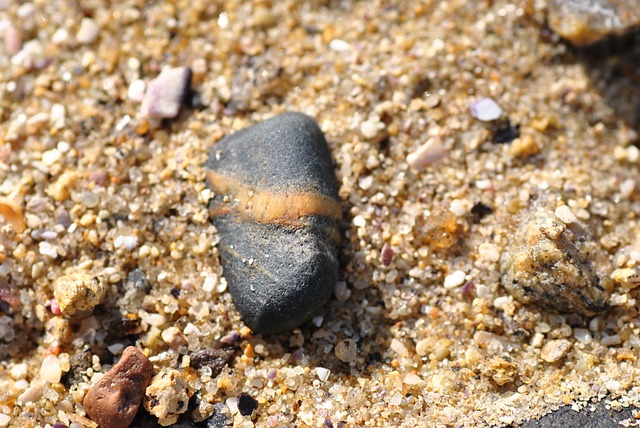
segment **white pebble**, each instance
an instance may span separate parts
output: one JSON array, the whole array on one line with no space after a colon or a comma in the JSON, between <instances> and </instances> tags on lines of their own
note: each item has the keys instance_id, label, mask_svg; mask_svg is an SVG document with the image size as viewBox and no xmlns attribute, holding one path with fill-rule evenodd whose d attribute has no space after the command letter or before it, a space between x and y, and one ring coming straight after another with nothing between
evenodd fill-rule
<instances>
[{"instance_id":1,"label":"white pebble","mask_svg":"<svg viewBox=\"0 0 640 428\"><path fill-rule=\"evenodd\" d=\"M568 206L564 205L555 208L555 216L560 220L566 224L574 223L578 221L575 215Z\"/></svg>"},{"instance_id":2,"label":"white pebble","mask_svg":"<svg viewBox=\"0 0 640 428\"><path fill-rule=\"evenodd\" d=\"M25 379L20 379L14 383L14 389L18 390L18 391L27 389L29 385L29 382Z\"/></svg>"},{"instance_id":3,"label":"white pebble","mask_svg":"<svg viewBox=\"0 0 640 428\"><path fill-rule=\"evenodd\" d=\"M621 339L619 335L615 334L610 336L605 336L601 338L600 343L603 346L616 346L621 344L622 343Z\"/></svg>"},{"instance_id":4,"label":"white pebble","mask_svg":"<svg viewBox=\"0 0 640 428\"><path fill-rule=\"evenodd\" d=\"M130 100L137 103L142 102L145 92L146 88L146 84L142 79L138 79L131 82L128 89L127 95Z\"/></svg>"},{"instance_id":5,"label":"white pebble","mask_svg":"<svg viewBox=\"0 0 640 428\"><path fill-rule=\"evenodd\" d=\"M445 146L440 138L435 137L430 139L415 151L411 153L407 156L407 163L413 168L417 170L421 170L430 165L446 157L447 153Z\"/></svg>"},{"instance_id":6,"label":"white pebble","mask_svg":"<svg viewBox=\"0 0 640 428\"><path fill-rule=\"evenodd\" d=\"M185 327L183 331L184 334L187 335L191 335L193 334L200 335L200 331L194 324L190 323L188 323Z\"/></svg>"},{"instance_id":7,"label":"white pebble","mask_svg":"<svg viewBox=\"0 0 640 428\"><path fill-rule=\"evenodd\" d=\"M4 427L8 425L11 420L11 418L10 416L3 413L0 413L0 427Z\"/></svg>"},{"instance_id":8,"label":"white pebble","mask_svg":"<svg viewBox=\"0 0 640 428\"><path fill-rule=\"evenodd\" d=\"M108 346L107 348L111 354L116 355L120 355L124 349L124 344L120 343L115 343L113 344Z\"/></svg>"},{"instance_id":9,"label":"white pebble","mask_svg":"<svg viewBox=\"0 0 640 428\"><path fill-rule=\"evenodd\" d=\"M639 149L635 146L629 146L626 151L627 159L629 162L633 163L637 162L640 157L640 149Z\"/></svg>"},{"instance_id":10,"label":"white pebble","mask_svg":"<svg viewBox=\"0 0 640 428\"><path fill-rule=\"evenodd\" d=\"M166 321L165 317L163 315L159 314L149 314L147 315L142 317L142 320L148 324L152 326L158 327L163 325Z\"/></svg>"},{"instance_id":11,"label":"white pebble","mask_svg":"<svg viewBox=\"0 0 640 428\"><path fill-rule=\"evenodd\" d=\"M49 116L50 124L56 129L60 129L64 128L66 123L65 119L66 111L64 105L57 103L52 105L50 113L50 118Z\"/></svg>"},{"instance_id":12,"label":"white pebble","mask_svg":"<svg viewBox=\"0 0 640 428\"><path fill-rule=\"evenodd\" d=\"M402 398L403 398L402 394L398 392L396 392L393 397L389 400L389 405L396 406L400 406L402 402Z\"/></svg>"},{"instance_id":13,"label":"white pebble","mask_svg":"<svg viewBox=\"0 0 640 428\"><path fill-rule=\"evenodd\" d=\"M316 370L316 374L318 377L322 382L326 382L328 379L331 372L329 371L331 370L321 367L317 367Z\"/></svg>"},{"instance_id":14,"label":"white pebble","mask_svg":"<svg viewBox=\"0 0 640 428\"><path fill-rule=\"evenodd\" d=\"M367 190L371 188L373 184L373 180L374 181L372 176L366 176L359 179L359 187L363 190Z\"/></svg>"},{"instance_id":15,"label":"white pebble","mask_svg":"<svg viewBox=\"0 0 640 428\"><path fill-rule=\"evenodd\" d=\"M507 307L513 303L513 297L511 296L500 296L496 298L495 297L493 304L496 309L502 310L504 311Z\"/></svg>"},{"instance_id":16,"label":"white pebble","mask_svg":"<svg viewBox=\"0 0 640 428\"><path fill-rule=\"evenodd\" d=\"M88 44L93 43L96 39L99 33L99 27L93 19L89 18L83 18L81 22L79 30L76 36L76 42L83 44Z\"/></svg>"},{"instance_id":17,"label":"white pebble","mask_svg":"<svg viewBox=\"0 0 640 428\"><path fill-rule=\"evenodd\" d=\"M324 319L322 315L317 315L312 318L312 323L318 328L322 326Z\"/></svg>"},{"instance_id":18,"label":"white pebble","mask_svg":"<svg viewBox=\"0 0 640 428\"><path fill-rule=\"evenodd\" d=\"M23 3L18 9L17 12L17 16L21 18L28 18L33 15L35 9L34 5L30 2L25 2L27 3Z\"/></svg>"},{"instance_id":19,"label":"white pebble","mask_svg":"<svg viewBox=\"0 0 640 428\"><path fill-rule=\"evenodd\" d=\"M605 386L608 390L612 392L617 392L619 389L620 391L621 386L620 382L616 380L608 380L607 382L606 380Z\"/></svg>"},{"instance_id":20,"label":"white pebble","mask_svg":"<svg viewBox=\"0 0 640 428\"><path fill-rule=\"evenodd\" d=\"M59 150L55 149L51 149L53 150L49 150L42 153L42 161L45 166L52 166L56 164L61 159L62 155Z\"/></svg>"},{"instance_id":21,"label":"white pebble","mask_svg":"<svg viewBox=\"0 0 640 428\"><path fill-rule=\"evenodd\" d=\"M500 253L496 247L496 246L490 243L481 243L478 248L479 258L484 261L494 263L500 260Z\"/></svg>"},{"instance_id":22,"label":"white pebble","mask_svg":"<svg viewBox=\"0 0 640 428\"><path fill-rule=\"evenodd\" d=\"M380 122L376 122L369 120L367 120L360 125L360 131L362 134L366 139L370 139L374 138L377 134L379 130L379 126Z\"/></svg>"},{"instance_id":23,"label":"white pebble","mask_svg":"<svg viewBox=\"0 0 640 428\"><path fill-rule=\"evenodd\" d=\"M343 40L339 39L332 39L329 45L330 49L335 51L338 52L345 52L351 49L351 45L347 42Z\"/></svg>"},{"instance_id":24,"label":"white pebble","mask_svg":"<svg viewBox=\"0 0 640 428\"><path fill-rule=\"evenodd\" d=\"M492 99L488 98L481 98L471 104L470 109L472 116L481 121L486 122L493 121L499 119L502 114L502 110L500 106Z\"/></svg>"},{"instance_id":25,"label":"white pebble","mask_svg":"<svg viewBox=\"0 0 640 428\"><path fill-rule=\"evenodd\" d=\"M630 178L622 182L620 186L620 192L622 197L626 199L630 198L630 197L633 193L635 189L635 180Z\"/></svg>"},{"instance_id":26,"label":"white pebble","mask_svg":"<svg viewBox=\"0 0 640 428\"><path fill-rule=\"evenodd\" d=\"M203 291L208 292L208 293L213 291L215 287L217 280L217 275L213 274L209 275L207 275L205 279L202 287Z\"/></svg>"},{"instance_id":27,"label":"white pebble","mask_svg":"<svg viewBox=\"0 0 640 428\"><path fill-rule=\"evenodd\" d=\"M457 199L453 199L455 200L451 201L449 209L455 216L460 217L464 216L467 212L467 208L465 203L462 201Z\"/></svg>"},{"instance_id":28,"label":"white pebble","mask_svg":"<svg viewBox=\"0 0 640 428\"><path fill-rule=\"evenodd\" d=\"M577 328L573 329L573 334L576 340L583 344L587 344L591 343L592 339L592 335L591 334L587 329L580 328Z\"/></svg>"},{"instance_id":29,"label":"white pebble","mask_svg":"<svg viewBox=\"0 0 640 428\"><path fill-rule=\"evenodd\" d=\"M447 289L452 289L457 287L461 285L465 282L465 278L466 274L461 270L457 270L450 274L445 277L444 282L444 287Z\"/></svg>"},{"instance_id":30,"label":"white pebble","mask_svg":"<svg viewBox=\"0 0 640 428\"><path fill-rule=\"evenodd\" d=\"M230 397L226 400L226 404L230 411L231 415L238 413L238 408L237 404L238 400L236 397Z\"/></svg>"},{"instance_id":31,"label":"white pebble","mask_svg":"<svg viewBox=\"0 0 640 428\"><path fill-rule=\"evenodd\" d=\"M421 380L420 377L415 374L411 373L410 373L406 375L403 382L408 385L417 385L419 384Z\"/></svg>"},{"instance_id":32,"label":"white pebble","mask_svg":"<svg viewBox=\"0 0 640 428\"><path fill-rule=\"evenodd\" d=\"M11 372L11 377L15 380L25 379L27 375L27 367L26 363L18 363L20 364L15 364L11 369L10 374Z\"/></svg>"},{"instance_id":33,"label":"white pebble","mask_svg":"<svg viewBox=\"0 0 640 428\"><path fill-rule=\"evenodd\" d=\"M120 235L116 237L114 243L114 247L117 249L123 247L128 251L132 251L138 244L138 239L136 236L128 235Z\"/></svg>"},{"instance_id":34,"label":"white pebble","mask_svg":"<svg viewBox=\"0 0 640 428\"><path fill-rule=\"evenodd\" d=\"M409 354L408 350L405 344L398 340L399 339L394 338L393 340L392 338L390 345L390 349L395 352L396 355L400 358L406 358L410 355Z\"/></svg>"},{"instance_id":35,"label":"white pebble","mask_svg":"<svg viewBox=\"0 0 640 428\"><path fill-rule=\"evenodd\" d=\"M45 380L51 383L56 383L60 382L61 377L62 373L59 361L56 355L48 355L43 361L41 366L40 373Z\"/></svg>"},{"instance_id":36,"label":"white pebble","mask_svg":"<svg viewBox=\"0 0 640 428\"><path fill-rule=\"evenodd\" d=\"M68 40L69 39L69 35L68 31L64 28L58 28L60 29L56 30L51 39L53 43L57 45L61 45L65 44Z\"/></svg>"},{"instance_id":37,"label":"white pebble","mask_svg":"<svg viewBox=\"0 0 640 428\"><path fill-rule=\"evenodd\" d=\"M357 227L365 227L366 225L366 220L363 216L359 215L358 215L353 218L353 224Z\"/></svg>"},{"instance_id":38,"label":"white pebble","mask_svg":"<svg viewBox=\"0 0 640 428\"><path fill-rule=\"evenodd\" d=\"M40 254L48 256L52 258L57 258L57 255L58 256L56 247L48 242L44 241L43 241L39 243L39 250Z\"/></svg>"},{"instance_id":39,"label":"white pebble","mask_svg":"<svg viewBox=\"0 0 640 428\"><path fill-rule=\"evenodd\" d=\"M174 118L178 115L183 101L186 94L189 89L192 73L189 67L164 68L159 75L148 84L142 102L140 109L143 116L152 118L161 119L165 118L169 119Z\"/></svg>"},{"instance_id":40,"label":"white pebble","mask_svg":"<svg viewBox=\"0 0 640 428\"><path fill-rule=\"evenodd\" d=\"M351 295L351 290L349 290L345 281L339 281L336 285L335 291L334 293L338 301L344 302L344 301L348 300Z\"/></svg>"}]
</instances>

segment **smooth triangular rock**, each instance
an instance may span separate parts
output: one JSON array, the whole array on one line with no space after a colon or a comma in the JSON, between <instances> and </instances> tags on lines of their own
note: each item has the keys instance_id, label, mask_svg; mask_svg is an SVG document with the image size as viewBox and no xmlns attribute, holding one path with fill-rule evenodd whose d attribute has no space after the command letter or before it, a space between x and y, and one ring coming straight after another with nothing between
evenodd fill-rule
<instances>
[{"instance_id":1,"label":"smooth triangular rock","mask_svg":"<svg viewBox=\"0 0 640 428\"><path fill-rule=\"evenodd\" d=\"M326 302L333 292L337 281L338 269L337 253L340 240L339 225L341 210L335 177L329 151L321 130L313 119L300 113L286 113L237 132L219 141L212 149L206 164L208 185L216 195L210 204L210 216L220 235L219 250L225 277L235 304L247 325L259 333L273 333L295 328L312 317Z\"/></svg>"}]
</instances>

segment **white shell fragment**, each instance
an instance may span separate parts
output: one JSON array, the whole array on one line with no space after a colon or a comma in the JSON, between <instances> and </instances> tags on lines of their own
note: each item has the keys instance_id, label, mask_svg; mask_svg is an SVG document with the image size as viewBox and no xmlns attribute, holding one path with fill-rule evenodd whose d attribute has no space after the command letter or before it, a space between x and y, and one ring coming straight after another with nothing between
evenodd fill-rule
<instances>
[{"instance_id":1,"label":"white shell fragment","mask_svg":"<svg viewBox=\"0 0 640 428\"><path fill-rule=\"evenodd\" d=\"M183 101L190 85L192 73L190 67L179 67L175 68L166 68L153 80L148 84L146 92L142 101L141 112L143 116L160 119L168 119L175 118L178 114Z\"/></svg>"},{"instance_id":2,"label":"white shell fragment","mask_svg":"<svg viewBox=\"0 0 640 428\"><path fill-rule=\"evenodd\" d=\"M493 99L489 98L481 98L474 102L470 106L470 110L473 117L479 120L484 122L488 122L493 121L499 119L502 114L502 109Z\"/></svg>"},{"instance_id":3,"label":"white shell fragment","mask_svg":"<svg viewBox=\"0 0 640 428\"><path fill-rule=\"evenodd\" d=\"M407 156L407 163L413 168L417 170L421 170L447 156L447 151L441 139L436 137L435 138L431 138L418 149Z\"/></svg>"}]
</instances>

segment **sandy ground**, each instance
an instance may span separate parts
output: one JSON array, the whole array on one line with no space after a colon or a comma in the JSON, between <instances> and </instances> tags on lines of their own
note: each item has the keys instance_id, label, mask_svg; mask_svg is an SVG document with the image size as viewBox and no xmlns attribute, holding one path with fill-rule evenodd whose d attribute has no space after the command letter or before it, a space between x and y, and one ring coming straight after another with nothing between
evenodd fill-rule
<instances>
[{"instance_id":1,"label":"sandy ground","mask_svg":"<svg viewBox=\"0 0 640 428\"><path fill-rule=\"evenodd\" d=\"M614 407L640 402L638 291L623 280L609 281L615 271L634 272L640 261L638 111L640 49L637 35L578 52L547 29L545 1L278 1L74 2L38 0L30 3L0 2L5 41L0 59L0 192L5 221L0 234L0 411L7 426L44 426L58 422L89 426L81 402L86 391L117 359L125 345L138 345L160 371L164 367L179 370L192 402L180 421L200 421L226 406L235 426L498 426L518 423L562 405L609 397ZM216 247L219 237L208 219L204 164L210 147L223 136L284 111L301 111L316 118L330 144L345 214L341 273L335 296L315 319L290 333L264 336L248 334L228 294ZM585 241L605 255L588 261L610 283L609 311L593 316L559 312L543 304L521 304L500 285L502 255L513 251L515 239L539 210L585 229ZM150 82L163 67L187 65L193 69L192 95L177 119L156 123L143 119L132 81ZM62 275L76 272L98 276L109 286L104 301L85 317L68 319L52 312L53 282ZM231 365L214 378L210 370L190 368L191 353L216 344L235 330L243 333ZM406 158L426 143L442 145L443 157L418 169L410 167ZM502 108L500 119L486 123L472 117L470 105L486 96ZM260 402L253 419L238 412L236 396L245 391ZM41 365L46 355L55 355L62 374L59 382L47 382ZM379 258L386 243L395 255L387 267ZM170 341L168 328L178 328L184 343ZM145 293L136 292L135 284L149 284Z\"/></svg>"}]
</instances>

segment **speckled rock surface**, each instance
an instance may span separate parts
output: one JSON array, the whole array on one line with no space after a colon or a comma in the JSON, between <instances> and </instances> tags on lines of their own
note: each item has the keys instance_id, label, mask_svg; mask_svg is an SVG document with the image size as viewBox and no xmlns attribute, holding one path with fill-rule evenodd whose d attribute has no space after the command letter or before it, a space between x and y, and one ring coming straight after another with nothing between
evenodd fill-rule
<instances>
[{"instance_id":1,"label":"speckled rock surface","mask_svg":"<svg viewBox=\"0 0 640 428\"><path fill-rule=\"evenodd\" d=\"M246 323L256 332L271 333L291 329L310 319L324 304L333 292L337 279L338 262L337 253L340 237L338 227L341 211L331 159L323 134L312 118L298 113L286 113L233 134L216 143L211 150L207 164L208 171L208 185L216 194L210 205L212 220L220 235L220 253L225 275L236 306Z\"/></svg>"},{"instance_id":2,"label":"speckled rock surface","mask_svg":"<svg viewBox=\"0 0 640 428\"><path fill-rule=\"evenodd\" d=\"M579 222L574 216L569 218L572 223L566 224L553 213L535 210L524 217L501 259L502 284L514 297L524 303L536 303L544 308L588 316L603 312L609 308L607 301L613 285L608 272L598 272L592 263L594 259L607 259L607 255L598 242L592 238L585 225Z\"/></svg>"},{"instance_id":3,"label":"speckled rock surface","mask_svg":"<svg viewBox=\"0 0 640 428\"><path fill-rule=\"evenodd\" d=\"M550 0L548 5L549 9L549 24L551 28L563 37L578 45L586 45L597 41L608 35L620 35L631 28L640 24L640 3L636 0Z\"/></svg>"}]
</instances>

